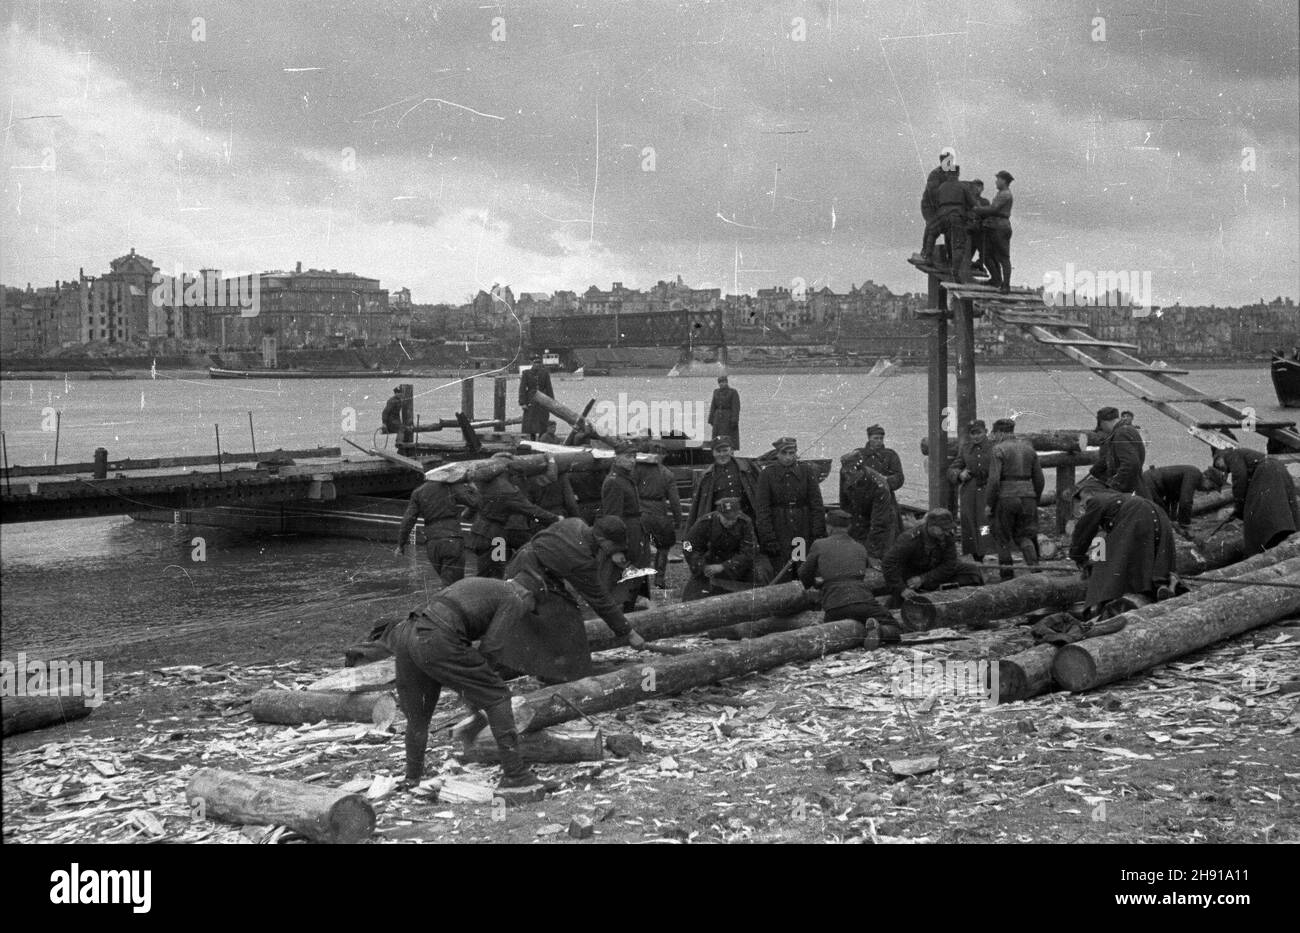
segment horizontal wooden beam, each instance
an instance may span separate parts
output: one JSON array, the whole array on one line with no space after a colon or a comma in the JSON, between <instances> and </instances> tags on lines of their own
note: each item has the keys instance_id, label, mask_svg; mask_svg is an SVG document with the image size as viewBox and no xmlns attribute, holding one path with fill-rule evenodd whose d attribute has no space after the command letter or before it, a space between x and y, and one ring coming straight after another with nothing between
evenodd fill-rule
<instances>
[{"instance_id":1,"label":"horizontal wooden beam","mask_svg":"<svg viewBox=\"0 0 1300 933\"><path fill-rule=\"evenodd\" d=\"M1123 342L1093 339L1071 338L1037 338L1040 344L1055 346L1077 346L1111 348L1138 350L1137 345Z\"/></svg>"}]
</instances>

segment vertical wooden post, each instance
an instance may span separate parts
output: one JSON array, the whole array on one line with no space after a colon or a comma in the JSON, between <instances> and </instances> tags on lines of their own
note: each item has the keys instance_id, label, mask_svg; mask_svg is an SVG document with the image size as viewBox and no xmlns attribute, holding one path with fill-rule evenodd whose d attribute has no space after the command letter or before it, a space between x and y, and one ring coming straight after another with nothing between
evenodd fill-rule
<instances>
[{"instance_id":1,"label":"vertical wooden post","mask_svg":"<svg viewBox=\"0 0 1300 933\"><path fill-rule=\"evenodd\" d=\"M928 281L929 307L941 313L933 319L934 329L930 336L928 386L928 508L946 507L949 497L949 487L946 474L948 455L947 431L945 426L948 404L947 326L945 293L939 284L939 278L931 274Z\"/></svg>"},{"instance_id":2,"label":"vertical wooden post","mask_svg":"<svg viewBox=\"0 0 1300 933\"><path fill-rule=\"evenodd\" d=\"M505 424L507 401L508 377L499 374L494 381L493 416L495 423L494 430L498 433L503 433L505 429Z\"/></svg>"},{"instance_id":3,"label":"vertical wooden post","mask_svg":"<svg viewBox=\"0 0 1300 933\"><path fill-rule=\"evenodd\" d=\"M466 419L471 422L474 421L474 377L465 378L461 383L461 413L465 415Z\"/></svg>"},{"instance_id":4,"label":"vertical wooden post","mask_svg":"<svg viewBox=\"0 0 1300 933\"><path fill-rule=\"evenodd\" d=\"M969 423L977 418L976 377L975 364L973 302L969 299L952 299L952 309L957 349L956 368L957 412L957 433L960 437Z\"/></svg>"},{"instance_id":5,"label":"vertical wooden post","mask_svg":"<svg viewBox=\"0 0 1300 933\"><path fill-rule=\"evenodd\" d=\"M1069 498L1068 494L1075 481L1075 466L1057 466L1056 471L1056 530L1058 534L1064 534L1066 526L1073 516L1073 501Z\"/></svg>"},{"instance_id":6,"label":"vertical wooden post","mask_svg":"<svg viewBox=\"0 0 1300 933\"><path fill-rule=\"evenodd\" d=\"M415 419L414 413L413 390L413 384L400 384L402 403L401 411L402 429L399 435L399 443L409 444L414 442L414 434L413 427Z\"/></svg>"}]
</instances>

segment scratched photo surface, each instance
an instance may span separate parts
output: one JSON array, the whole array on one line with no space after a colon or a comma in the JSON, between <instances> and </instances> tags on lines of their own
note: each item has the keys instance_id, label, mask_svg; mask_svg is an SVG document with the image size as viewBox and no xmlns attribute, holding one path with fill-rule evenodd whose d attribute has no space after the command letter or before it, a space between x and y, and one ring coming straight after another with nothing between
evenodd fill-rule
<instances>
[{"instance_id":1,"label":"scratched photo surface","mask_svg":"<svg viewBox=\"0 0 1300 933\"><path fill-rule=\"evenodd\" d=\"M819 470L822 505L841 504L841 462L880 424L903 472L894 494L906 527L959 496L921 446L943 442L947 463L971 419L1015 418L1019 432L1096 432L1098 408L1133 410L1149 466L1212 464L1206 435L1227 426L1241 446L1264 452L1272 423L1281 449L1299 452L1300 296L1300 14L1294 0L1152 0L1140 3L884 0L481 2L222 0L103 2L14 0L3 32L4 192L0 239L0 415L4 472L0 602L7 698L23 675L13 660L103 662L105 702L90 716L13 739L36 762L42 743L102 743L96 762L183 723L197 767L204 728L252 728L245 702L262 687L305 687L341 665L345 649L445 588L420 535L395 554L403 514L423 470L454 460L484 460L556 425L562 445L580 414L607 435L685 436L674 474L687 500L717 435L731 432L741 458L774 457L783 437ZM5 762L5 840L198 838L185 809L185 769L138 775L119 761L115 775L156 821L97 811L38 830L31 804L57 798L47 775ZM336 786L402 770L402 719L346 774L318 760L274 774ZM640 593L651 613L675 604L692 572L681 551L687 502L674 544L645 549L671 555ZM1015 304L1085 326L1082 345L1014 316ZM533 361L543 362L559 412L530 400ZM1065 558L1070 535L1045 506L1040 528ZM1017 831L1038 842L1068 838L1033 816ZM528 842L538 826L496 835L486 814L478 838ZM891 820L891 835L939 838L943 831ZM843 838L877 836L854 816L831 827ZM724 813L713 839L782 838L730 828ZM695 745L659 735L653 762ZM740 400L732 422L717 390L724 374ZM268 732L250 740L260 765L275 761ZM1132 824L1126 842L1160 836L1153 822ZM1294 793L1276 832L1297 833ZM1009 299L972 319L969 298L997 300ZM490 789L496 764L474 771ZM458 708L447 689L436 716ZM790 839L830 839L801 827Z\"/></svg>"}]
</instances>

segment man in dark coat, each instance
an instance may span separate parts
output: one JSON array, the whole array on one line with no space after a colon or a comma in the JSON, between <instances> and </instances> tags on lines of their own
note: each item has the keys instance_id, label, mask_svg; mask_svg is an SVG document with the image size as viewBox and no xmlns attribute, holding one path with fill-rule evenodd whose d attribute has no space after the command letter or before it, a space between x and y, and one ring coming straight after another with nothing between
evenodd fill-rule
<instances>
[{"instance_id":1,"label":"man in dark coat","mask_svg":"<svg viewBox=\"0 0 1300 933\"><path fill-rule=\"evenodd\" d=\"M890 626L892 631L882 631L882 640L898 640L894 617L878 603L864 579L868 567L867 550L849 535L850 515L841 509L833 509L826 516L830 536L814 541L799 572L799 578L806 589L812 589L821 578L821 600L825 622L852 619L864 622L874 620L882 626Z\"/></svg>"},{"instance_id":2,"label":"man in dark coat","mask_svg":"<svg viewBox=\"0 0 1300 933\"><path fill-rule=\"evenodd\" d=\"M456 582L436 594L425 609L387 627L381 640L395 655L396 683L399 701L406 718L405 743L405 781L414 785L423 775L429 723L444 686L458 692L472 710L483 711L499 750L503 773L498 788L529 787L540 783L536 775L524 762L518 750L518 734L512 712L510 692L483 653L472 644L493 634L504 635L533 607L532 597L524 587L499 580L471 578Z\"/></svg>"},{"instance_id":3,"label":"man in dark coat","mask_svg":"<svg viewBox=\"0 0 1300 933\"><path fill-rule=\"evenodd\" d=\"M426 482L413 491L399 528L398 543L394 553L402 555L418 517L423 519L427 556L445 587L462 579L465 572L465 559L461 528L462 513L478 508L480 498L461 472L458 478L446 480L436 479L439 469L426 473Z\"/></svg>"},{"instance_id":4,"label":"man in dark coat","mask_svg":"<svg viewBox=\"0 0 1300 933\"><path fill-rule=\"evenodd\" d=\"M734 497L740 499L742 510L754 521L757 516L755 501L758 473L748 459L734 457L730 437L719 437L712 443L713 464L701 472L694 485L687 525L692 526L702 517L717 508L717 503L723 498Z\"/></svg>"},{"instance_id":5,"label":"man in dark coat","mask_svg":"<svg viewBox=\"0 0 1300 933\"><path fill-rule=\"evenodd\" d=\"M993 443L988 436L986 423L976 419L968 425L965 439L959 444L958 451L948 471L948 481L957 486L963 552L973 557L977 562L983 559L987 535L983 530L987 513L986 486Z\"/></svg>"},{"instance_id":6,"label":"man in dark coat","mask_svg":"<svg viewBox=\"0 0 1300 933\"><path fill-rule=\"evenodd\" d=\"M1028 567L1036 568L1038 563L1037 537L1038 531L1037 508L1046 484L1037 453L1029 442L1014 436L1015 422L1010 419L1000 419L994 423L994 447L990 461L987 494L989 520L998 549L1001 580L1013 580L1012 559L1012 544L1020 550Z\"/></svg>"},{"instance_id":7,"label":"man in dark coat","mask_svg":"<svg viewBox=\"0 0 1300 933\"><path fill-rule=\"evenodd\" d=\"M665 452L662 444L651 443L651 452L654 462L637 463L635 469L636 486L641 506L641 520L650 542L654 547L655 586L665 588L669 552L676 541L682 518L680 499L675 478L672 473L663 463Z\"/></svg>"},{"instance_id":8,"label":"man in dark coat","mask_svg":"<svg viewBox=\"0 0 1300 933\"><path fill-rule=\"evenodd\" d=\"M970 246L971 264L972 272L984 268L984 251L983 220L972 211L967 218L967 234ZM983 196L984 184L981 179L974 179L965 183L971 192L974 208L985 207L989 206L989 200Z\"/></svg>"},{"instance_id":9,"label":"man in dark coat","mask_svg":"<svg viewBox=\"0 0 1300 933\"><path fill-rule=\"evenodd\" d=\"M955 280L963 283L970 282L972 278L969 262L969 244L967 236L967 222L975 210L975 201L969 189L955 175L944 180L936 190L935 199L937 208L935 222L941 225L950 254L952 273Z\"/></svg>"},{"instance_id":10,"label":"man in dark coat","mask_svg":"<svg viewBox=\"0 0 1300 933\"><path fill-rule=\"evenodd\" d=\"M477 576L500 578L513 550L524 543L527 537L527 519L534 518L546 525L559 521L559 517L534 505L509 478L505 469L490 479L478 481L480 502L477 514L471 526L467 542L476 555ZM494 459L509 459L509 454L494 455ZM517 519L512 529L511 521L516 515Z\"/></svg>"},{"instance_id":11,"label":"man in dark coat","mask_svg":"<svg viewBox=\"0 0 1300 933\"><path fill-rule=\"evenodd\" d=\"M884 559L882 568L888 590L894 597L906 599L915 593L937 589L946 584L961 586L983 585L983 576L978 567L968 562L959 561L956 548L956 522L948 509L934 509L926 514L921 524L906 531L899 537Z\"/></svg>"},{"instance_id":12,"label":"man in dark coat","mask_svg":"<svg viewBox=\"0 0 1300 933\"><path fill-rule=\"evenodd\" d=\"M752 583L754 563L757 552L757 540L752 521L742 512L739 498L727 497L718 501L716 510L707 514L692 526L684 538L682 551L692 575L684 586L681 598L683 602L734 591L735 587L716 585L714 581L727 581L737 583Z\"/></svg>"},{"instance_id":13,"label":"man in dark coat","mask_svg":"<svg viewBox=\"0 0 1300 933\"><path fill-rule=\"evenodd\" d=\"M939 163L928 175L921 199L921 210L925 224L921 253L915 257L926 263L933 262L933 253L937 237L943 230L936 220L937 210L936 192L941 184L950 178L958 178L958 170L955 164L955 150L951 147L944 147L939 153Z\"/></svg>"},{"instance_id":14,"label":"man in dark coat","mask_svg":"<svg viewBox=\"0 0 1300 933\"><path fill-rule=\"evenodd\" d=\"M1300 512L1295 485L1284 464L1257 451L1245 448L1233 448L1215 452L1215 468L1231 477L1234 500L1234 516L1244 521L1243 536L1247 556L1259 553L1278 544L1300 529Z\"/></svg>"},{"instance_id":15,"label":"man in dark coat","mask_svg":"<svg viewBox=\"0 0 1300 933\"><path fill-rule=\"evenodd\" d=\"M1087 582L1086 603L1099 611L1108 602L1129 593L1161 598L1173 594L1170 589L1175 563L1174 531L1165 512L1149 500L1133 495L1124 495L1108 491L1090 496L1072 534L1070 556L1082 569Z\"/></svg>"},{"instance_id":16,"label":"man in dark coat","mask_svg":"<svg viewBox=\"0 0 1300 933\"><path fill-rule=\"evenodd\" d=\"M1143 482L1143 466L1145 459L1145 444L1136 428L1122 422L1117 408L1108 406L1098 410L1097 417L1098 430L1105 432L1099 448L1098 461L1090 469L1089 473L1104 483L1109 488L1120 493L1134 493L1145 498L1150 498Z\"/></svg>"},{"instance_id":17,"label":"man in dark coat","mask_svg":"<svg viewBox=\"0 0 1300 933\"><path fill-rule=\"evenodd\" d=\"M609 589L610 568L626 565L626 530L620 518L604 516L591 527L576 518L566 518L541 531L517 553L505 571L507 578L528 588L535 598L537 625L515 628L513 638L489 645L501 663L511 668L546 674L552 679L570 680L590 674L591 666L583 615L565 583L581 596L616 635L627 636L629 645L640 650L646 642L632 628ZM541 671L536 660L539 655L546 661L561 660L548 671Z\"/></svg>"},{"instance_id":18,"label":"man in dark coat","mask_svg":"<svg viewBox=\"0 0 1300 933\"><path fill-rule=\"evenodd\" d=\"M901 534L902 526L901 512L898 510L895 493L904 483L904 476L899 455L896 451L885 446L885 429L880 424L874 424L867 428L867 445L849 453L847 461L842 457L841 484L841 502L846 500L846 482L853 478L853 469L860 467L870 468L885 478L890 495L894 500L894 508L896 516L896 532ZM849 475L844 474L847 466Z\"/></svg>"},{"instance_id":19,"label":"man in dark coat","mask_svg":"<svg viewBox=\"0 0 1300 933\"><path fill-rule=\"evenodd\" d=\"M1010 247L1012 228L1010 220L1013 202L1010 184L1014 179L1006 170L997 172L995 183L998 190L991 204L974 206L973 214L982 221L983 250L982 257L990 278L988 284L999 288L1002 293L1009 293L1011 272Z\"/></svg>"},{"instance_id":20,"label":"man in dark coat","mask_svg":"<svg viewBox=\"0 0 1300 933\"><path fill-rule=\"evenodd\" d=\"M381 416L382 430L384 434L400 434L403 428L403 399L402 390L400 386L393 389L394 395L387 400Z\"/></svg>"},{"instance_id":21,"label":"man in dark coat","mask_svg":"<svg viewBox=\"0 0 1300 933\"><path fill-rule=\"evenodd\" d=\"M879 562L892 545L899 532L899 521L895 500L884 476L854 458L854 454L846 454L841 460L841 492L840 507L851 517L848 533L851 538L864 546L872 559Z\"/></svg>"},{"instance_id":22,"label":"man in dark coat","mask_svg":"<svg viewBox=\"0 0 1300 933\"><path fill-rule=\"evenodd\" d=\"M1175 530L1185 537L1189 535L1195 493L1199 490L1208 492L1216 489L1199 469L1190 465L1173 465L1162 467L1151 467L1145 472L1144 483L1153 501L1164 510L1175 526Z\"/></svg>"},{"instance_id":23,"label":"man in dark coat","mask_svg":"<svg viewBox=\"0 0 1300 933\"><path fill-rule=\"evenodd\" d=\"M521 375L518 400L519 404L524 410L521 433L533 440L546 432L550 413L540 405L532 401L533 393L539 391L548 396L554 397L550 374L540 358L534 361L532 366Z\"/></svg>"},{"instance_id":24,"label":"man in dark coat","mask_svg":"<svg viewBox=\"0 0 1300 933\"><path fill-rule=\"evenodd\" d=\"M713 392L707 423L712 427L711 437L715 442L721 437L726 437L731 443L734 449L740 449L739 421L740 417L740 398L737 390L729 386L728 377L724 375L717 378L718 387Z\"/></svg>"},{"instance_id":25,"label":"man in dark coat","mask_svg":"<svg viewBox=\"0 0 1300 933\"><path fill-rule=\"evenodd\" d=\"M820 473L815 467L798 461L796 439L784 436L772 444L777 452L777 463L768 465L760 475L756 492L757 530L760 548L775 568L782 568L789 561L793 562L792 569L796 571L813 541L825 536L825 509L820 490Z\"/></svg>"},{"instance_id":26,"label":"man in dark coat","mask_svg":"<svg viewBox=\"0 0 1300 933\"><path fill-rule=\"evenodd\" d=\"M621 519L626 529L627 540L626 555L628 561L636 567L647 567L647 538L642 519L642 510L635 477L636 455L633 449L627 448L617 453L612 467L602 486L601 512L605 516L613 516ZM635 607L637 596L649 596L646 578L641 578L626 584L613 584L617 592L622 594L624 612L630 611Z\"/></svg>"}]
</instances>

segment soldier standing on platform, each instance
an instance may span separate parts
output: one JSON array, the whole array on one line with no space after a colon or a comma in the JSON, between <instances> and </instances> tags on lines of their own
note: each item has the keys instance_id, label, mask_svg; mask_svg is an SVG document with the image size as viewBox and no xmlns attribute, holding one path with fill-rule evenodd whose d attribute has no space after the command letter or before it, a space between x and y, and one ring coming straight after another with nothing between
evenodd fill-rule
<instances>
[{"instance_id":1,"label":"soldier standing on platform","mask_svg":"<svg viewBox=\"0 0 1300 933\"><path fill-rule=\"evenodd\" d=\"M403 404L402 388L400 386L393 389L393 396L388 399L381 415L382 429L384 434L400 434L404 426L402 410Z\"/></svg>"},{"instance_id":2,"label":"soldier standing on platform","mask_svg":"<svg viewBox=\"0 0 1300 933\"><path fill-rule=\"evenodd\" d=\"M813 541L825 536L825 509L820 490L820 479L817 468L798 461L797 442L793 437L784 437L772 443L777 452L777 462L766 467L760 475L756 493L757 527L760 549L778 571L789 561L796 572Z\"/></svg>"},{"instance_id":3,"label":"soldier standing on platform","mask_svg":"<svg viewBox=\"0 0 1300 933\"><path fill-rule=\"evenodd\" d=\"M968 425L966 439L961 442L948 473L949 482L957 486L963 551L978 562L983 560L985 535L982 531L986 517L987 508L985 492L993 443L988 436L985 421L975 420Z\"/></svg>"},{"instance_id":4,"label":"soldier standing on platform","mask_svg":"<svg viewBox=\"0 0 1300 933\"><path fill-rule=\"evenodd\" d=\"M928 175L921 201L921 211L926 224L923 239L922 250L914 258L926 263L933 262L933 252L938 235L943 231L936 219L938 209L935 195L940 185L949 178L956 178L955 151L952 147L944 147L939 154L939 164Z\"/></svg>"},{"instance_id":5,"label":"soldier standing on platform","mask_svg":"<svg viewBox=\"0 0 1300 933\"><path fill-rule=\"evenodd\" d=\"M739 423L740 413L740 401L738 391L730 387L727 375L722 375L717 378L718 388L714 390L707 422L712 428L712 440L716 441L722 437L728 438L734 449L740 449Z\"/></svg>"},{"instance_id":6,"label":"soldier standing on platform","mask_svg":"<svg viewBox=\"0 0 1300 933\"><path fill-rule=\"evenodd\" d=\"M522 374L520 380L518 399L519 404L524 410L521 432L531 440L535 440L547 430L549 412L540 405L532 401L533 393L539 391L548 396L554 397L550 374L541 359L537 358L531 367Z\"/></svg>"},{"instance_id":7,"label":"soldier standing on platform","mask_svg":"<svg viewBox=\"0 0 1300 933\"><path fill-rule=\"evenodd\" d=\"M983 221L984 264L990 276L989 285L996 286L1004 294L1009 293L1011 272L1010 245L1012 230L1010 219L1013 201L1010 185L1014 179L1007 171L999 171L996 176L997 193L989 206L974 206L974 215Z\"/></svg>"},{"instance_id":8,"label":"soldier standing on platform","mask_svg":"<svg viewBox=\"0 0 1300 933\"><path fill-rule=\"evenodd\" d=\"M1037 510L1045 482L1037 453L1028 441L1014 436L1015 422L1010 419L1000 419L994 423L993 439L994 445L990 462L986 495L990 522L998 548L1001 580L1013 579L1011 546L1015 544L1020 550L1027 565L1035 569L1038 564L1037 536L1038 532Z\"/></svg>"}]
</instances>

